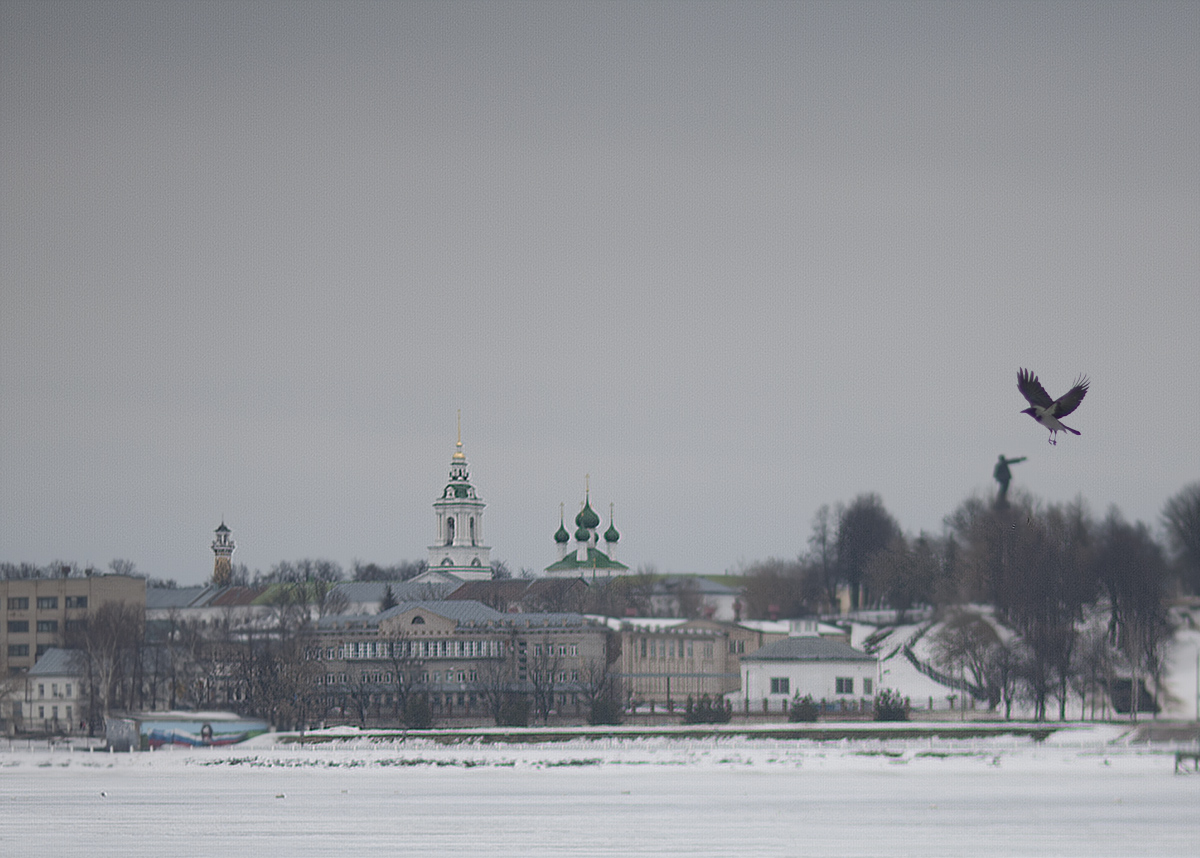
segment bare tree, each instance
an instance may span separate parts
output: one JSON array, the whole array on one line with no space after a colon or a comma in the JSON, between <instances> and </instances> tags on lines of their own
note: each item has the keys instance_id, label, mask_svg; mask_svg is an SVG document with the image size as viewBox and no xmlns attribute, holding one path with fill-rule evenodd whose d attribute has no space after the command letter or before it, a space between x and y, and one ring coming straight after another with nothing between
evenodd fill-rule
<instances>
[{"instance_id":1,"label":"bare tree","mask_svg":"<svg viewBox=\"0 0 1200 858\"><path fill-rule=\"evenodd\" d=\"M1140 677L1147 673L1155 680L1156 690L1160 682L1163 644L1169 635L1166 607L1166 563L1161 548L1153 539L1146 524L1127 524L1114 507L1103 522L1098 557L1099 577L1108 593L1112 609L1111 638L1127 659L1132 675L1131 711L1135 719L1139 706Z\"/></svg>"},{"instance_id":2,"label":"bare tree","mask_svg":"<svg viewBox=\"0 0 1200 858\"><path fill-rule=\"evenodd\" d=\"M410 722L411 718L413 697L420 693L422 676L424 671L424 663L418 656L418 651L414 641L405 633L399 632L387 642L386 649L391 677L390 692L393 696L395 717L398 722Z\"/></svg>"},{"instance_id":3,"label":"bare tree","mask_svg":"<svg viewBox=\"0 0 1200 858\"><path fill-rule=\"evenodd\" d=\"M1187 486L1167 501L1162 514L1168 542L1179 568L1181 581L1192 593L1200 593L1200 481Z\"/></svg>"},{"instance_id":4,"label":"bare tree","mask_svg":"<svg viewBox=\"0 0 1200 858\"><path fill-rule=\"evenodd\" d=\"M851 610L856 610L866 602L863 591L867 578L868 563L873 555L886 549L900 533L899 526L885 508L879 496L872 493L857 496L839 515L836 550L840 578L850 587Z\"/></svg>"},{"instance_id":5,"label":"bare tree","mask_svg":"<svg viewBox=\"0 0 1200 858\"><path fill-rule=\"evenodd\" d=\"M129 687L128 682L134 673L134 663L139 657L144 637L144 613L134 605L123 602L112 601L101 604L87 619L64 633L64 645L81 652L84 660L85 680L89 694L91 721L93 726L109 715L117 702L131 702L132 694L122 694L123 687Z\"/></svg>"},{"instance_id":6,"label":"bare tree","mask_svg":"<svg viewBox=\"0 0 1200 858\"><path fill-rule=\"evenodd\" d=\"M526 647L526 676L532 691L534 711L543 723L547 722L552 709L558 683L558 677L562 667L562 658L552 636L548 634L527 637L522 641Z\"/></svg>"},{"instance_id":7,"label":"bare tree","mask_svg":"<svg viewBox=\"0 0 1200 858\"><path fill-rule=\"evenodd\" d=\"M109 564L110 570L117 575L131 576L136 575L136 566L134 562L126 559L117 558L112 560Z\"/></svg>"},{"instance_id":8,"label":"bare tree","mask_svg":"<svg viewBox=\"0 0 1200 858\"><path fill-rule=\"evenodd\" d=\"M836 528L829 504L823 504L817 509L812 522L812 532L808 538L809 552L808 557L810 565L824 589L826 603L831 606L838 605L838 584L836 554Z\"/></svg>"}]
</instances>

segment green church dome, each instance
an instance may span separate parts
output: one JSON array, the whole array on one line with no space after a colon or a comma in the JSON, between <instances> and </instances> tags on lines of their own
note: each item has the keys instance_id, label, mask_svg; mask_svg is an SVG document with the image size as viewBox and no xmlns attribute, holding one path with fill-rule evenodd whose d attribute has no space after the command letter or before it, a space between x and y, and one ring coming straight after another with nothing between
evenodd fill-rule
<instances>
[{"instance_id":1,"label":"green church dome","mask_svg":"<svg viewBox=\"0 0 1200 858\"><path fill-rule=\"evenodd\" d=\"M588 542L591 534L588 528L580 526L575 533L575 539L580 542Z\"/></svg>"},{"instance_id":2,"label":"green church dome","mask_svg":"<svg viewBox=\"0 0 1200 858\"><path fill-rule=\"evenodd\" d=\"M590 506L590 500L587 500L577 519L577 524L583 527L590 529L596 528L600 523L600 518Z\"/></svg>"},{"instance_id":3,"label":"green church dome","mask_svg":"<svg viewBox=\"0 0 1200 858\"><path fill-rule=\"evenodd\" d=\"M566 543L570 541L570 536L561 520L560 521L560 526L554 535L554 539L556 543Z\"/></svg>"},{"instance_id":4,"label":"green church dome","mask_svg":"<svg viewBox=\"0 0 1200 858\"><path fill-rule=\"evenodd\" d=\"M607 543L616 543L619 539L619 534L615 527L610 520L610 525L604 534L604 538Z\"/></svg>"}]
</instances>

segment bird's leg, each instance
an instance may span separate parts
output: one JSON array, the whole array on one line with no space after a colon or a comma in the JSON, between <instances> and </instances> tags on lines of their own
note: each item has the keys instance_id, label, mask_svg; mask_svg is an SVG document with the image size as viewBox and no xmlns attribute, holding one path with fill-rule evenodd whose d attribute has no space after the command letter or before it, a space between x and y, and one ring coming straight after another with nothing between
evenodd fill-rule
<instances>
[{"instance_id":1,"label":"bird's leg","mask_svg":"<svg viewBox=\"0 0 1200 858\"><path fill-rule=\"evenodd\" d=\"M1048 440L1049 444L1054 445L1056 445L1056 440L1053 432L1052 432Z\"/></svg>"}]
</instances>

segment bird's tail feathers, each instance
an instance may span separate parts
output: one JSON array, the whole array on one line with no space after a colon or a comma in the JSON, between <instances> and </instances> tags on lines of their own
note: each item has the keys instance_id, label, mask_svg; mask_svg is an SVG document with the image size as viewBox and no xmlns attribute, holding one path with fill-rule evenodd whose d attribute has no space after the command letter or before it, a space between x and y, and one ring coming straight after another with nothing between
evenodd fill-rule
<instances>
[{"instance_id":1,"label":"bird's tail feathers","mask_svg":"<svg viewBox=\"0 0 1200 858\"><path fill-rule=\"evenodd\" d=\"M1063 424L1061 424L1061 428L1075 435L1080 436L1081 432Z\"/></svg>"}]
</instances>

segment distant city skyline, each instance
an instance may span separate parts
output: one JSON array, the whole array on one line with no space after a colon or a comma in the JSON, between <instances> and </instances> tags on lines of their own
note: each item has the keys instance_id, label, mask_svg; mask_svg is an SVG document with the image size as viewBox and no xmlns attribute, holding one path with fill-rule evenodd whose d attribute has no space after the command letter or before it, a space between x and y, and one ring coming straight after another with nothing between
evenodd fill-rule
<instances>
[{"instance_id":1,"label":"distant city skyline","mask_svg":"<svg viewBox=\"0 0 1200 858\"><path fill-rule=\"evenodd\" d=\"M804 551L815 511L875 491L906 532L943 532L943 518L970 495L989 496L997 456L1023 457L1010 488L1054 504L1082 497L1099 517L1112 505L1157 528L1163 503L1199 476L1200 348L1200 3L905 3L477 2L368 4L352 2L5 2L0 5L0 415L0 561L94 565L127 558L143 573L192 585L211 576L213 531L224 518L250 571L305 557L390 564L427 558L461 409L463 446L486 513L491 558L540 571L554 561L560 503L572 518L590 473L593 508L621 531L617 560L633 568L713 574ZM1052 448L1015 386L1018 367L1031 368L1051 392L1089 376L1088 397Z\"/></svg>"}]
</instances>

